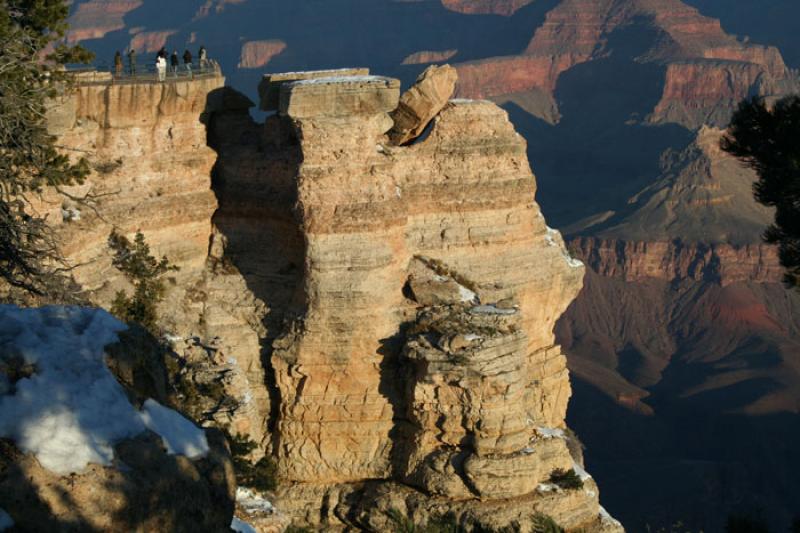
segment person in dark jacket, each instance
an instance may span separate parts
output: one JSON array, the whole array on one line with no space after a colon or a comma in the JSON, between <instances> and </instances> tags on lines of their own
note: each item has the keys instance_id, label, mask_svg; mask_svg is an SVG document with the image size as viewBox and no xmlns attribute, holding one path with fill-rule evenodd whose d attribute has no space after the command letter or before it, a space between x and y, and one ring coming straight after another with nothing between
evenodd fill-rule
<instances>
[{"instance_id":1,"label":"person in dark jacket","mask_svg":"<svg viewBox=\"0 0 800 533\"><path fill-rule=\"evenodd\" d=\"M121 77L124 68L122 55L121 55L120 51L116 51L114 58L114 62L115 74L117 77Z\"/></svg>"},{"instance_id":2,"label":"person in dark jacket","mask_svg":"<svg viewBox=\"0 0 800 533\"><path fill-rule=\"evenodd\" d=\"M135 49L131 48L127 55L129 62L129 72L131 76L136 76L136 54Z\"/></svg>"},{"instance_id":3,"label":"person in dark jacket","mask_svg":"<svg viewBox=\"0 0 800 533\"><path fill-rule=\"evenodd\" d=\"M174 50L170 57L170 61L171 71L174 76L177 76L177 73L179 65L179 58L177 50Z\"/></svg>"},{"instance_id":4,"label":"person in dark jacket","mask_svg":"<svg viewBox=\"0 0 800 533\"><path fill-rule=\"evenodd\" d=\"M183 59L185 67L187 71L187 72L191 72L192 68L192 56L191 52L187 49L186 49L183 55Z\"/></svg>"}]
</instances>

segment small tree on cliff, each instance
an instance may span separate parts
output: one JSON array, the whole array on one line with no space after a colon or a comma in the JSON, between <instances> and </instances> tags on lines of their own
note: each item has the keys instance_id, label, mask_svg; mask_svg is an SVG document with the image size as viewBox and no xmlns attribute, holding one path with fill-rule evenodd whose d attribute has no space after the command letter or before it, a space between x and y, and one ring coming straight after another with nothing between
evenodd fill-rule
<instances>
[{"instance_id":1,"label":"small tree on cliff","mask_svg":"<svg viewBox=\"0 0 800 533\"><path fill-rule=\"evenodd\" d=\"M43 218L31 210L26 195L39 193L43 188L80 182L88 172L88 165L82 160L74 164L56 150L53 137L47 133L45 118L46 102L69 82L59 66L69 62L84 62L90 60L90 54L81 48L53 44L65 34L68 7L63 0L0 0L0 280L11 286L39 295L48 295L58 286L55 282L63 270L55 242ZM52 50L45 58L45 50Z\"/></svg>"},{"instance_id":2,"label":"small tree on cliff","mask_svg":"<svg viewBox=\"0 0 800 533\"><path fill-rule=\"evenodd\" d=\"M142 233L137 231L133 244L124 236L114 232L109 237L109 246L114 252L112 263L134 286L133 296L129 296L125 291L119 291L112 304L111 313L126 322L134 322L142 325L153 333L157 333L157 305L164 299L165 287L163 277L167 272L179 270L177 266L171 265L165 255L159 260L152 256Z\"/></svg>"},{"instance_id":3,"label":"small tree on cliff","mask_svg":"<svg viewBox=\"0 0 800 533\"><path fill-rule=\"evenodd\" d=\"M786 268L785 280L788 285L796 288L800 287L800 96L791 96L780 100L772 108L768 108L763 99L753 98L742 102L734 116L727 135L722 140L722 149L740 159L757 172L759 180L754 184L755 199L760 203L776 208L775 221L764 233L764 240L769 243L778 244L781 264Z\"/></svg>"}]
</instances>

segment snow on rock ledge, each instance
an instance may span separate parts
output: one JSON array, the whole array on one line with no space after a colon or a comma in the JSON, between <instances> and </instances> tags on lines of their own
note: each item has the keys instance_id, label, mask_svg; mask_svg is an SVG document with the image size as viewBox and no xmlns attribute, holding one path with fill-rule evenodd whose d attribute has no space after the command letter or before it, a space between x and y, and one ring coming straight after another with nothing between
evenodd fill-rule
<instances>
[{"instance_id":1,"label":"snow on rock ledge","mask_svg":"<svg viewBox=\"0 0 800 533\"><path fill-rule=\"evenodd\" d=\"M0 397L0 508L11 510L16 529L23 531L227 531L234 513L235 475L224 435L216 429L200 430L190 421L153 400L143 400L149 396L166 399L151 382L163 367L157 342L140 342L124 325L102 310L72 307L21 309L11 306L0 306L0 375L6 375L5 386ZM154 373L147 379L126 380L127 358L144 362L134 370Z\"/></svg>"},{"instance_id":2,"label":"snow on rock ledge","mask_svg":"<svg viewBox=\"0 0 800 533\"><path fill-rule=\"evenodd\" d=\"M176 412L150 400L145 403L143 412L135 408L104 362L104 347L118 340L117 333L126 329L125 325L103 310L73 307L47 307L39 309L21 309L14 306L0 306L0 358L4 369L13 369L19 380L12 384L6 375L0 398L0 436L11 438L22 451L32 453L46 469L61 475L82 471L90 462L108 466L114 458L113 446L116 442L133 437L149 429L161 436L169 453L185 455L192 459L203 456L209 449L205 433Z\"/></svg>"}]
</instances>

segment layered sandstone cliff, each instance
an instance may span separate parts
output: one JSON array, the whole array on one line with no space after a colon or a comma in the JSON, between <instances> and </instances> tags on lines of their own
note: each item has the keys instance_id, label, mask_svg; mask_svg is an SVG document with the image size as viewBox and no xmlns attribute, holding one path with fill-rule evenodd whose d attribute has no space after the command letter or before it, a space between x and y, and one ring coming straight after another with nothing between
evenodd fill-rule
<instances>
[{"instance_id":1,"label":"layered sandstone cliff","mask_svg":"<svg viewBox=\"0 0 800 533\"><path fill-rule=\"evenodd\" d=\"M552 95L562 74L583 63L608 58L610 54L631 52L617 49L619 45L636 50L630 60L639 63L653 63L664 69L662 97L650 114L649 121L655 123L676 123L694 129L704 124L725 126L740 99L752 94L769 97L796 91L796 75L788 69L776 48L742 42L724 32L718 20L703 16L695 9L678 0L656 2L652 0L606 0L600 1L564 0L547 13L544 23L536 31L527 48L518 55L482 59L457 65L461 79L459 94L466 97L490 97L505 101L509 95L531 92ZM641 27L641 34L624 44L614 41L615 33L631 27ZM540 104L525 109L535 115L547 119L552 115L548 108L551 103L544 99ZM645 34L648 42L638 42Z\"/></svg>"},{"instance_id":2,"label":"layered sandstone cliff","mask_svg":"<svg viewBox=\"0 0 800 533\"><path fill-rule=\"evenodd\" d=\"M408 106L425 105L399 122L400 93L398 80L339 71L336 77L295 74L276 78L278 112L260 126L249 117L247 99L222 86L222 77L137 84L84 83L52 112L51 127L65 149L88 156L96 171L84 185L48 199L69 259L81 265L74 272L94 300L104 305L126 282L111 268L106 239L112 229L128 234L141 229L154 251L180 266L161 311L175 349L190 361L208 357L207 370L220 373L224 389L237 400L233 409L208 411L209 421L255 438L276 460L283 480L276 503L295 522L383 530L394 509L420 523L449 510L464 524L527 527L536 512L548 514L565 527L618 531L619 525L599 508L596 484L582 468L564 423L570 388L565 357L554 341L553 326L582 285L583 266L569 256L558 232L548 228L534 199L536 187L525 153L526 146L501 109L486 101L447 100L447 82L424 81L402 101ZM554 470L575 468L585 485L581 490L563 490L549 483ZM410 133L399 147L387 134L394 127ZM434 117L424 130L406 122ZM432 70L430 77L447 76L451 70Z\"/></svg>"},{"instance_id":3,"label":"layered sandstone cliff","mask_svg":"<svg viewBox=\"0 0 800 533\"><path fill-rule=\"evenodd\" d=\"M229 211L224 193L222 211L232 228L245 205L270 215L264 243L292 247L294 290L286 315L294 317L276 342L272 359L278 399L272 451L287 482L278 501L311 523L386 528L386 511L394 507L421 522L440 509L451 507L462 519L497 525L529 520L532 509L546 512L568 527L601 525L592 482L580 494L540 492L553 470L574 465L564 438L543 439L543 428L563 428L569 388L564 359L551 334L554 322L578 290L584 269L568 256L557 234L546 227L533 198L536 186L525 157L525 144L501 110L488 102L452 101L443 109L424 138L404 147L393 146L386 134L394 126L389 114L398 107L399 87L396 80L360 75L282 83L278 114L268 120L250 153L258 153L257 174L236 155L235 145L222 150L222 181L239 209ZM234 183L269 184L271 207L233 191ZM296 229L288 241L275 230L294 221ZM429 332L432 313L450 326ZM447 418L448 435L437 429L435 412ZM477 304L513 300L511 309ZM396 481L420 488L435 497L401 487ZM220 118L219 127L230 128L232 118ZM437 283L451 286L451 290L429 288ZM270 267L289 273L286 263ZM471 502L452 506L453 499ZM424 296L433 289L438 298Z\"/></svg>"},{"instance_id":4,"label":"layered sandstone cliff","mask_svg":"<svg viewBox=\"0 0 800 533\"><path fill-rule=\"evenodd\" d=\"M264 304L253 297L240 273L222 264L222 239L212 227L212 217L219 205L211 184L212 169L218 156L208 145L205 125L214 109L228 104L222 89L224 78L215 74L192 80L181 78L164 83L112 83L108 81L80 81L74 92L58 100L49 114L49 128L68 155L87 158L93 170L84 184L47 194L40 206L58 232L62 248L75 278L93 303L108 308L117 290L131 290L123 275L112 266L108 238L113 230L130 237L141 230L156 257L165 256L180 269L170 275L168 296L159 308L163 327L179 356L203 364L238 402L235 409L212 408L203 415L235 432L248 433L257 441L262 440L270 404L263 386L264 372L260 357L261 318L266 311Z\"/></svg>"}]
</instances>

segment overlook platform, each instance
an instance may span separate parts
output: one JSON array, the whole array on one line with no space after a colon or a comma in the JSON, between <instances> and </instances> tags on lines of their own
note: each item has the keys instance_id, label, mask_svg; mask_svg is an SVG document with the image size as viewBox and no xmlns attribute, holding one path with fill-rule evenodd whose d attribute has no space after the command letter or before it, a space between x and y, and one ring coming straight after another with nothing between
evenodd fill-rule
<instances>
[{"instance_id":1,"label":"overlook platform","mask_svg":"<svg viewBox=\"0 0 800 533\"><path fill-rule=\"evenodd\" d=\"M168 68L164 80L160 82L155 66L150 64L136 64L135 73L132 74L127 63L121 73L116 73L114 69L103 65L81 68L67 69L68 73L72 74L79 85L113 85L155 83L167 83L219 77L222 73L220 65L215 61L209 61L207 66L201 67L197 66L187 70L184 65L179 66L177 70L173 71Z\"/></svg>"}]
</instances>

